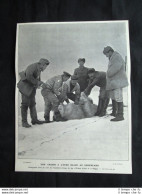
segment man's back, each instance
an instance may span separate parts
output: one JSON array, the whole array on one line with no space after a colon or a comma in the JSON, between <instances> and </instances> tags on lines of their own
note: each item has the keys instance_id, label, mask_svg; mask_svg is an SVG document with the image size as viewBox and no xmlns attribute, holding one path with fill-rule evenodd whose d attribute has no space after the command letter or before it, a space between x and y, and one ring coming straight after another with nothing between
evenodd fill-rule
<instances>
[{"instance_id":1,"label":"man's back","mask_svg":"<svg viewBox=\"0 0 142 194\"><path fill-rule=\"evenodd\" d=\"M46 83L45 83L47 87L47 89L48 89L54 92L54 93L58 93L59 89L62 87L63 81L62 76L60 75L56 76L55 76L46 81Z\"/></svg>"},{"instance_id":2,"label":"man's back","mask_svg":"<svg viewBox=\"0 0 142 194\"><path fill-rule=\"evenodd\" d=\"M78 67L80 68L76 68L74 72L74 76L75 74L78 78L78 82L80 86L81 91L85 91L83 90L87 87L88 83L88 68L86 67L80 67L82 68Z\"/></svg>"},{"instance_id":3,"label":"man's back","mask_svg":"<svg viewBox=\"0 0 142 194\"><path fill-rule=\"evenodd\" d=\"M93 84L94 82L94 86L97 85L95 86L101 87L105 87L106 85L106 72L104 72L96 71L94 75L94 77L92 81Z\"/></svg>"}]
</instances>

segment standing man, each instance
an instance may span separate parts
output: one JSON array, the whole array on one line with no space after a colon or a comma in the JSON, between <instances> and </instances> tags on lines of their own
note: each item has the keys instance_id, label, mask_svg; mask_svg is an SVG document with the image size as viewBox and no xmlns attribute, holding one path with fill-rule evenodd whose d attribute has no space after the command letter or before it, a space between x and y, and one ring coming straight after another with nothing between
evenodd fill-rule
<instances>
[{"instance_id":1,"label":"standing man","mask_svg":"<svg viewBox=\"0 0 142 194\"><path fill-rule=\"evenodd\" d=\"M116 117L113 119L110 120L112 121L120 121L124 120L123 111L123 96L122 89L127 86L128 86L128 82L127 77L125 71L125 63L123 59L119 53L115 51L109 46L106 46L103 51L104 55L109 58L108 70L107 71L107 83L106 88L109 92L110 98L112 99L113 111L113 115Z\"/></svg>"},{"instance_id":2,"label":"standing man","mask_svg":"<svg viewBox=\"0 0 142 194\"><path fill-rule=\"evenodd\" d=\"M85 89L88 85L88 68L84 66L85 62L85 58L80 58L78 59L79 67L80 68L76 68L74 72L74 76L75 74L78 78L78 82L80 86L80 90L81 92L85 90Z\"/></svg>"},{"instance_id":3,"label":"standing man","mask_svg":"<svg viewBox=\"0 0 142 194\"><path fill-rule=\"evenodd\" d=\"M88 70L88 75L90 79L89 78L89 83L88 87L84 90L84 93L88 96L90 93L93 87L96 86L100 87L99 96L99 101L97 109L97 113L96 111L95 116L99 116L101 117L106 115L106 110L108 106L109 101L107 89L106 91L106 73L104 72L95 71L95 69L93 68Z\"/></svg>"},{"instance_id":4,"label":"standing man","mask_svg":"<svg viewBox=\"0 0 142 194\"><path fill-rule=\"evenodd\" d=\"M39 62L32 64L27 67L25 71L19 73L21 79L17 85L21 94L22 99L21 106L21 112L22 122L22 126L28 128L32 126L28 124L27 119L27 115L28 107L30 110L31 122L33 125L38 124L42 124L43 122L44 121L39 121L37 117L36 104L35 100L36 90L39 87L45 88L45 84L40 80L40 75L42 71L44 71L49 64L49 62L47 59L43 59L43 58L39 60Z\"/></svg>"},{"instance_id":5,"label":"standing man","mask_svg":"<svg viewBox=\"0 0 142 194\"><path fill-rule=\"evenodd\" d=\"M45 108L44 113L45 122L48 123L50 122L50 111L53 110L54 112L54 120L57 121L64 121L60 114L59 110L58 109L59 104L63 101L63 97L62 93L58 90L61 89L63 82L67 81L70 77L71 75L69 73L65 72L62 73L64 74L57 76L56 76L46 81L46 88L43 88L41 92L42 95L44 99L45 104Z\"/></svg>"},{"instance_id":6,"label":"standing man","mask_svg":"<svg viewBox=\"0 0 142 194\"><path fill-rule=\"evenodd\" d=\"M81 93L80 90L80 85L78 84L78 80L77 76L73 75L72 77L71 75L71 79L66 81L63 85L62 88L63 101L65 100L68 104L69 100L69 99L73 101L75 101L73 102L77 105L79 104L80 94Z\"/></svg>"}]
</instances>

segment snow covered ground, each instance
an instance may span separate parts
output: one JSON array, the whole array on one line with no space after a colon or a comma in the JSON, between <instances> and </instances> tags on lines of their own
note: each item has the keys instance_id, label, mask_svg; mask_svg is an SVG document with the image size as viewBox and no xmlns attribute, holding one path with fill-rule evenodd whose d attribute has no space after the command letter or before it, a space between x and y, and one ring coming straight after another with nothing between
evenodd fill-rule
<instances>
[{"instance_id":1,"label":"snow covered ground","mask_svg":"<svg viewBox=\"0 0 142 194\"><path fill-rule=\"evenodd\" d=\"M105 160L128 160L128 147L129 127L128 116L127 97L127 93L128 92L124 91L124 102L125 106L124 111L125 120L120 122L110 122L111 116L108 116L111 112L111 107L108 107L108 115L104 117L94 117L85 119L77 120L72 120L64 122L53 122L49 124L37 125L31 127L33 128L25 128L21 127L21 118L19 114L18 144L18 158L41 159L82 159ZM91 96L96 104L98 100L97 94L95 94L96 97L94 98L94 92L92 92ZM39 111L38 114L39 119L43 120L43 111Z\"/></svg>"}]
</instances>

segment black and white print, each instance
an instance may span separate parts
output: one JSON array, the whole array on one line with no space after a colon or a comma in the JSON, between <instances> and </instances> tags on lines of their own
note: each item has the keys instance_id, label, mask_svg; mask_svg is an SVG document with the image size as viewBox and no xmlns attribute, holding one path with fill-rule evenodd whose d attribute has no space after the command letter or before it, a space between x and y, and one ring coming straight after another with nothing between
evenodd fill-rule
<instances>
[{"instance_id":1,"label":"black and white print","mask_svg":"<svg viewBox=\"0 0 142 194\"><path fill-rule=\"evenodd\" d=\"M85 22L51 23L30 23L17 25L16 60L16 160L15 167L16 171L66 172L114 173L132 174L131 153L131 94L130 71L130 57L129 40L128 21L108 21L106 22Z\"/></svg>"}]
</instances>

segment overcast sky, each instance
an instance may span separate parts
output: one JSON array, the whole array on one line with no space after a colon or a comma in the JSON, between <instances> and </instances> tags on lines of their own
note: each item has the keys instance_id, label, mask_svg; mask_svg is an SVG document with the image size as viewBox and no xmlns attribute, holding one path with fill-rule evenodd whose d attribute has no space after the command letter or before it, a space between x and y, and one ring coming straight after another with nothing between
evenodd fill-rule
<instances>
[{"instance_id":1,"label":"overcast sky","mask_svg":"<svg viewBox=\"0 0 142 194\"><path fill-rule=\"evenodd\" d=\"M40 58L46 58L50 61L50 65L42 74L42 79L46 80L51 77L57 75L62 74L63 71L67 71L72 74L75 71L73 70L79 66L77 62L78 58L86 58L86 67L92 67L100 71L106 71L107 69L108 59L104 56L102 52L104 47L108 45L111 46L122 55L123 59L127 54L126 29L126 26L124 22L120 23L86 23L46 24L28 24L19 26L18 45L18 71L24 70L28 65L33 63L39 61Z\"/></svg>"}]
</instances>

